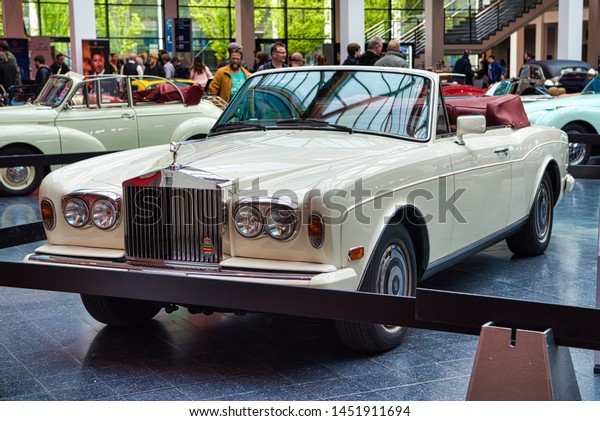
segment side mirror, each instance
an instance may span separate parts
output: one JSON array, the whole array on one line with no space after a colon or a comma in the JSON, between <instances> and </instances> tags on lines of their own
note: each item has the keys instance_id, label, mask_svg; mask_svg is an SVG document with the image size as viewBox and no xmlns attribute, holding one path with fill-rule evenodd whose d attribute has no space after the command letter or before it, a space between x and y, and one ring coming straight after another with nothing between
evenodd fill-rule
<instances>
[{"instance_id":1,"label":"side mirror","mask_svg":"<svg viewBox=\"0 0 600 421\"><path fill-rule=\"evenodd\" d=\"M457 117L457 139L456 143L460 145L464 145L463 136L469 134L482 134L486 132L486 119L484 115L465 115Z\"/></svg>"}]
</instances>

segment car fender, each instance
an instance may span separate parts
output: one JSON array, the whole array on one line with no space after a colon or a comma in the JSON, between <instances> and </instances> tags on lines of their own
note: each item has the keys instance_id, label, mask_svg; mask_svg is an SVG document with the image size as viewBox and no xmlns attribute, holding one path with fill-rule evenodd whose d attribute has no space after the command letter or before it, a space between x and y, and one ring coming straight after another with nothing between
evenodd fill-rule
<instances>
[{"instance_id":1,"label":"car fender","mask_svg":"<svg viewBox=\"0 0 600 421\"><path fill-rule=\"evenodd\" d=\"M4 125L0 133L0 149L13 144L30 145L34 148L45 154L61 153L60 134L56 127L48 125Z\"/></svg>"},{"instance_id":2,"label":"car fender","mask_svg":"<svg viewBox=\"0 0 600 421\"><path fill-rule=\"evenodd\" d=\"M206 136L216 121L216 119L211 117L199 117L187 120L181 124L175 129L170 137L169 141L178 142L194 138L197 139L206 137Z\"/></svg>"},{"instance_id":3,"label":"car fender","mask_svg":"<svg viewBox=\"0 0 600 421\"><path fill-rule=\"evenodd\" d=\"M585 122L595 129L596 133L600 133L600 108L586 107L576 107L561 107L548 112L536 119L535 124L539 125L555 127L561 129L570 123L581 121Z\"/></svg>"},{"instance_id":4,"label":"car fender","mask_svg":"<svg viewBox=\"0 0 600 421\"><path fill-rule=\"evenodd\" d=\"M60 135L60 140L63 153L94 152L106 151L106 147L96 138L86 133L72 128L59 126L57 128Z\"/></svg>"}]
</instances>

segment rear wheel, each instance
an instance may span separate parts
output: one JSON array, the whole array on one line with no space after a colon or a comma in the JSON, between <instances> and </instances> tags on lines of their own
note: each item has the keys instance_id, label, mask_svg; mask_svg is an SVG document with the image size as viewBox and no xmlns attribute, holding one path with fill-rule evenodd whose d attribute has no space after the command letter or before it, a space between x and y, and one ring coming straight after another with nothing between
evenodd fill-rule
<instances>
[{"instance_id":1,"label":"rear wheel","mask_svg":"<svg viewBox=\"0 0 600 421\"><path fill-rule=\"evenodd\" d=\"M43 166L15 166L0 168L0 195L7 196L24 196L33 193L39 186L44 176ZM2 150L2 156L19 155L26 155L33 153L26 148L15 146L10 146Z\"/></svg>"},{"instance_id":2,"label":"rear wheel","mask_svg":"<svg viewBox=\"0 0 600 421\"><path fill-rule=\"evenodd\" d=\"M404 225L394 225L388 227L384 233L373 255L365 276L361 291L398 296L411 296L415 295L416 275L416 261L413 243ZM383 352L398 346L406 332L407 327L368 323L341 321L336 321L336 329L340 338L348 347L362 351L375 352Z\"/></svg>"},{"instance_id":3,"label":"rear wheel","mask_svg":"<svg viewBox=\"0 0 600 421\"><path fill-rule=\"evenodd\" d=\"M161 308L151 302L124 298L90 295L82 294L81 297L84 306L90 315L99 322L109 325L122 326L133 326L141 324L150 320L159 312Z\"/></svg>"},{"instance_id":4,"label":"rear wheel","mask_svg":"<svg viewBox=\"0 0 600 421\"><path fill-rule=\"evenodd\" d=\"M550 242L553 219L553 192L551 179L548 173L545 173L538 187L531 210L526 223L518 232L506 240L509 248L512 252L518 255L529 256L534 256L542 254L547 248Z\"/></svg>"},{"instance_id":5,"label":"rear wheel","mask_svg":"<svg viewBox=\"0 0 600 421\"><path fill-rule=\"evenodd\" d=\"M569 142L569 165L583 165L587 163L591 155L591 145L583 143L575 143ZM562 130L569 134L588 134L591 132L583 126L576 123L572 123L565 126Z\"/></svg>"}]
</instances>

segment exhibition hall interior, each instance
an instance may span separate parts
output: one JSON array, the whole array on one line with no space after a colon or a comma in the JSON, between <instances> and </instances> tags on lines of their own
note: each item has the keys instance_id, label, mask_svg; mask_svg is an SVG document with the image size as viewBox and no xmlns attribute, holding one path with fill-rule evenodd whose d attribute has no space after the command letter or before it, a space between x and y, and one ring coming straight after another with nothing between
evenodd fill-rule
<instances>
[{"instance_id":1,"label":"exhibition hall interior","mask_svg":"<svg viewBox=\"0 0 600 421\"><path fill-rule=\"evenodd\" d=\"M152 0L2 0L0 19L0 401L600 401L600 288L599 267L600 136L600 0Z\"/></svg>"}]
</instances>

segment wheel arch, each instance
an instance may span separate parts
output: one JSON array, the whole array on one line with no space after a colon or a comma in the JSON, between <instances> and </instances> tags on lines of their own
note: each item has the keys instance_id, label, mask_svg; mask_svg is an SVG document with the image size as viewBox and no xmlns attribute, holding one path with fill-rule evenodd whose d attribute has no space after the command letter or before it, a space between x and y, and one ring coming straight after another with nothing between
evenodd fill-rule
<instances>
[{"instance_id":1,"label":"wheel arch","mask_svg":"<svg viewBox=\"0 0 600 421\"><path fill-rule=\"evenodd\" d=\"M430 248L429 237L425 217L415 206L407 204L397 209L392 217L391 216L384 226L384 230L379 233L379 237L375 244L379 244L384 231L388 226L396 224L402 224L407 230L413 244L416 256L417 276L417 282L421 279L429 263ZM361 287L364 282L367 271L365 269L360 283ZM371 262L369 261L366 267L369 267Z\"/></svg>"},{"instance_id":2,"label":"wheel arch","mask_svg":"<svg viewBox=\"0 0 600 421\"><path fill-rule=\"evenodd\" d=\"M586 129L587 130L592 134L598 134L598 130L590 123L588 121L582 120L573 120L563 124L561 130L562 130L569 125L575 124L580 125Z\"/></svg>"},{"instance_id":3,"label":"wheel arch","mask_svg":"<svg viewBox=\"0 0 600 421\"><path fill-rule=\"evenodd\" d=\"M561 178L559 166L555 160L549 161L544 170L540 176L540 181L546 171L551 178L553 191L553 203L557 204L560 197L561 189Z\"/></svg>"}]
</instances>

